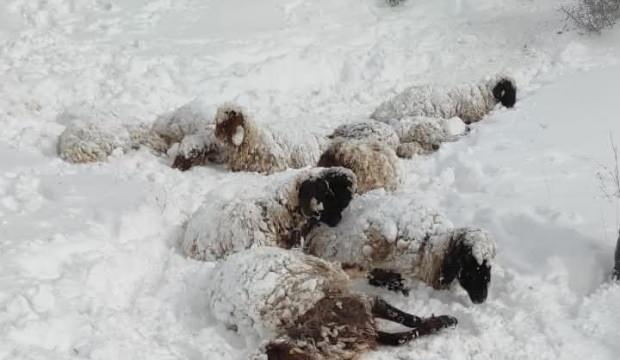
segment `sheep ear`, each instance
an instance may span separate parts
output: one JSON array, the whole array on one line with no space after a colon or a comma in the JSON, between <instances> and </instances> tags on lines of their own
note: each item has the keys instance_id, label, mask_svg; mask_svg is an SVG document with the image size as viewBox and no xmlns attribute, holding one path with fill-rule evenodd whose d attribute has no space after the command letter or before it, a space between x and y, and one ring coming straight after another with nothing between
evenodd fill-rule
<instances>
[{"instance_id":1,"label":"sheep ear","mask_svg":"<svg viewBox=\"0 0 620 360\"><path fill-rule=\"evenodd\" d=\"M457 277L462 268L462 263L461 263L463 247L461 246L460 242L453 238L449 247L443 259L439 281L440 287L446 287L450 285Z\"/></svg>"}]
</instances>

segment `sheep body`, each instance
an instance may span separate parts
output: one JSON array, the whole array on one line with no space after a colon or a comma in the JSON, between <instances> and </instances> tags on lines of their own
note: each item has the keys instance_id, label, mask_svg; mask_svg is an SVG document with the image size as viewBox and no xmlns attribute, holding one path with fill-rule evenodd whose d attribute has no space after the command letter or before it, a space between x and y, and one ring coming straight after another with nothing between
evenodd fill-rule
<instances>
[{"instance_id":1,"label":"sheep body","mask_svg":"<svg viewBox=\"0 0 620 360\"><path fill-rule=\"evenodd\" d=\"M144 146L148 147L157 152L165 151L167 147L164 140L150 131L148 126L131 117L121 118L116 113L91 110L90 112L84 111L65 112L59 115L58 121L68 125L58 138L57 150L60 157L68 162L81 163L104 161L116 150L124 152Z\"/></svg>"},{"instance_id":2,"label":"sheep body","mask_svg":"<svg viewBox=\"0 0 620 360\"><path fill-rule=\"evenodd\" d=\"M345 291L348 281L347 275L336 266L317 258L277 248L264 247L240 252L229 257L225 261L218 263L212 271L206 294L211 311L215 318L230 327L236 328L240 334L248 336L273 337L281 334L283 330L294 325L297 319L311 308L329 292Z\"/></svg>"},{"instance_id":3,"label":"sheep body","mask_svg":"<svg viewBox=\"0 0 620 360\"><path fill-rule=\"evenodd\" d=\"M340 168L291 170L273 175L267 178L264 184L237 191L234 199L225 199L217 196L218 190L208 195L208 199L192 216L188 222L182 243L183 252L190 257L202 260L214 260L250 247L277 246L288 248L298 244L295 236L301 235L314 217L322 219L323 214L331 218L325 222L339 221L340 213L348 204L356 186L355 175L349 170ZM315 182L328 184L325 189L338 193L333 195L337 200L321 198L320 194L311 193L308 203L303 203L305 186Z\"/></svg>"},{"instance_id":4,"label":"sheep body","mask_svg":"<svg viewBox=\"0 0 620 360\"><path fill-rule=\"evenodd\" d=\"M391 191L396 190L400 183L400 172L398 160L395 152L388 146L376 140L357 140L335 139L332 143L321 156L318 162L318 166L330 167L331 166L339 166L351 169L356 176L358 187L358 192L363 193L374 189L381 188Z\"/></svg>"},{"instance_id":5,"label":"sheep body","mask_svg":"<svg viewBox=\"0 0 620 360\"><path fill-rule=\"evenodd\" d=\"M499 101L509 107L514 105L516 90L513 80L500 76L496 76L479 83L473 84L464 84L453 87L448 87L429 85L412 86L380 105L370 117L376 120L386 122L413 116L423 116L448 119L454 117L459 117L466 123L477 122L494 108Z\"/></svg>"},{"instance_id":6,"label":"sheep body","mask_svg":"<svg viewBox=\"0 0 620 360\"><path fill-rule=\"evenodd\" d=\"M307 237L308 253L327 260L340 262L347 267L358 267L365 270L380 269L401 274L406 277L419 279L436 288L446 287L447 272L457 272L446 267L449 262L454 260L448 254L455 253L454 257L469 254L477 264L467 264L475 267L483 266L490 268L490 263L495 255L495 242L486 232L473 228L455 229L452 223L441 214L425 206L417 204L416 199L406 194L387 193L379 189L357 197L343 213L343 221L335 228L317 227ZM467 289L473 300L486 299L486 284L475 284L471 286L483 286L479 296L474 295ZM482 274L483 279L487 274Z\"/></svg>"},{"instance_id":7,"label":"sheep body","mask_svg":"<svg viewBox=\"0 0 620 360\"><path fill-rule=\"evenodd\" d=\"M231 104L226 104L219 107L216 116L216 135L229 149L229 154L227 164L232 171L252 171L269 174L291 168L300 168L315 164L326 144L326 138L309 132L300 132L297 124L293 126L285 124L279 124L277 128L266 125L259 126L248 114L246 110L239 106Z\"/></svg>"},{"instance_id":8,"label":"sheep body","mask_svg":"<svg viewBox=\"0 0 620 360\"><path fill-rule=\"evenodd\" d=\"M398 146L400 142L399 137L392 126L382 122L370 120L372 121L363 121L344 124L336 128L329 137L330 139L365 140L376 141L382 143L395 150Z\"/></svg>"}]
</instances>

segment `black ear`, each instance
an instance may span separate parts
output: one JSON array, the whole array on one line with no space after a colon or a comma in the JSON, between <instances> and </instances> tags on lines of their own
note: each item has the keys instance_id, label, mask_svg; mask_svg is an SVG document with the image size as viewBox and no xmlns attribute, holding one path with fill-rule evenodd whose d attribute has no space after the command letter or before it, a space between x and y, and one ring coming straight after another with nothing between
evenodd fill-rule
<instances>
[{"instance_id":1,"label":"black ear","mask_svg":"<svg viewBox=\"0 0 620 360\"><path fill-rule=\"evenodd\" d=\"M507 79L501 79L495 86L492 91L494 98L499 102L507 108L511 108L515 105L516 101L516 94L517 92L516 87L513 82Z\"/></svg>"},{"instance_id":2,"label":"black ear","mask_svg":"<svg viewBox=\"0 0 620 360\"><path fill-rule=\"evenodd\" d=\"M446 288L456 279L459 274L461 270L462 266L461 260L463 256L463 247L460 241L453 240L449 247L443 259L440 276L439 283L442 288Z\"/></svg>"}]
</instances>

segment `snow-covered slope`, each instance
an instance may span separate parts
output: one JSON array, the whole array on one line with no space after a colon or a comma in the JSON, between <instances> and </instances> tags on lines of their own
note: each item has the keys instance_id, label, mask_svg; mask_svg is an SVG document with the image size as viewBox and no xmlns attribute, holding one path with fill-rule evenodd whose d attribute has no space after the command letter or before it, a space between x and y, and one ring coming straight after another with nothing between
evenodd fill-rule
<instances>
[{"instance_id":1,"label":"snow-covered slope","mask_svg":"<svg viewBox=\"0 0 620 360\"><path fill-rule=\"evenodd\" d=\"M0 359L244 359L245 341L216 323L206 311L204 293L210 265L183 258L178 247L182 227L210 189L219 188L222 196L234 196L227 184L261 181L259 174L229 173L220 168L196 168L184 173L169 168L169 161L144 150L112 157L106 164L73 165L56 158L56 139L66 125L56 120L60 112L84 104L130 114L148 121L197 97L214 108L222 101L236 101L248 107L260 122L300 122L327 131L342 123L366 118L379 103L411 84L430 82L449 84L477 80L500 71L512 72L521 87L515 110L500 109L476 125L469 136L445 146L431 158L403 161L407 177L406 188L448 214L455 224L485 226L498 240L498 257L488 302L474 307L461 289L440 292L415 284L411 297L383 293L393 304L419 315L451 313L460 319L459 327L397 349L381 349L365 359L617 359L620 355L619 285L606 284L618 224L617 203L603 198L596 172L612 163L609 133L620 143L619 109L614 83L620 78L620 28L592 38L566 28L556 2L535 2L527 0L409 0L393 9L380 0L226 0L48 0L7 0L0 3L0 349Z\"/></svg>"}]
</instances>

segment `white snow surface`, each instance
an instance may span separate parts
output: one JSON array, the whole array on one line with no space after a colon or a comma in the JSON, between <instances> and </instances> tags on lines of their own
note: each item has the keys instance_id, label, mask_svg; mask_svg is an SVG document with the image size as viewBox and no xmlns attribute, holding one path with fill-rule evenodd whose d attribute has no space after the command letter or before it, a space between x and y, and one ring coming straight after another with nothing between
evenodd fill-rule
<instances>
[{"instance_id":1,"label":"white snow surface","mask_svg":"<svg viewBox=\"0 0 620 360\"><path fill-rule=\"evenodd\" d=\"M220 195L234 197L231 184L259 182L259 174L226 172L222 167L200 167L184 173L169 168L168 162L144 149L111 156L105 163L74 165L56 157L57 138L67 125L56 120L63 111L85 104L101 110L130 106L141 121L148 122L199 97L213 109L228 100L249 107L257 120L273 126L299 124L327 134L342 123L365 120L378 105L411 85L472 83L493 73L509 73L516 79L519 91L515 109L498 108L474 126L469 134L428 157L402 161L407 181L403 187L445 214L457 226L472 225L487 229L498 241L488 301L481 305L472 305L463 290L435 291L419 283L408 297L362 286L365 291L380 293L399 308L421 315L450 313L459 319L458 327L398 348L380 348L363 359L578 359L611 360L620 358L620 286L608 282L618 225L618 202L604 198L597 173L613 164L610 134L620 143L619 103L616 88L620 73L620 26L593 37L567 27L557 7L568 1L490 0L410 0L393 9L380 0L228 0L142 0L52 1L6 0L0 3L0 268L0 359L190 359L243 359L252 351L241 336L227 329L209 315L206 297L212 263L184 258L177 240L182 234L182 226L211 190L220 189Z\"/></svg>"}]
</instances>

